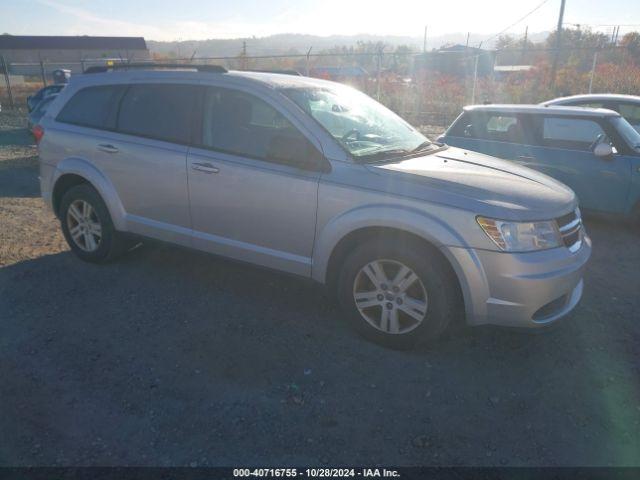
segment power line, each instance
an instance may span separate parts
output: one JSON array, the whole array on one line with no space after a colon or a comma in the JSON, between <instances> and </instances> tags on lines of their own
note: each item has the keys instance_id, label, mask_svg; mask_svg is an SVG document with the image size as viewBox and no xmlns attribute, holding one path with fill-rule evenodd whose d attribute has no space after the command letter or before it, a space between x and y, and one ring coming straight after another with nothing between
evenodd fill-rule
<instances>
[{"instance_id":1,"label":"power line","mask_svg":"<svg viewBox=\"0 0 640 480\"><path fill-rule=\"evenodd\" d=\"M482 43L486 43L498 37L513 27L521 22L534 13L538 10L550 0L544 0L533 9L513 23L507 27L496 34L482 41Z\"/></svg>"}]
</instances>

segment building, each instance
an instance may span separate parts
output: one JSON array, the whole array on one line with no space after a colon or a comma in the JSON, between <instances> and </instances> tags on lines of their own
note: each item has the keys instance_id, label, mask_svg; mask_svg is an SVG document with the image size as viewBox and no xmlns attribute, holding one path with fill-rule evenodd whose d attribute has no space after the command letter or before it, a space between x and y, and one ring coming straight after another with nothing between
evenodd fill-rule
<instances>
[{"instance_id":1,"label":"building","mask_svg":"<svg viewBox=\"0 0 640 480\"><path fill-rule=\"evenodd\" d=\"M87 59L112 58L118 58L138 60L145 60L150 58L146 43L143 37L105 37L83 36L26 36L0 35L0 53L7 63L56 62L77 62Z\"/></svg>"},{"instance_id":2,"label":"building","mask_svg":"<svg viewBox=\"0 0 640 480\"><path fill-rule=\"evenodd\" d=\"M534 67L531 65L494 65L494 78L500 79L508 77L514 75L525 73L531 71Z\"/></svg>"},{"instance_id":3,"label":"building","mask_svg":"<svg viewBox=\"0 0 640 480\"><path fill-rule=\"evenodd\" d=\"M9 68L9 72L16 75L41 75L40 61L47 75L59 68L69 69L74 73L81 72L85 66L102 62L107 59L128 60L138 61L151 59L144 37L105 37L83 36L17 36L5 34L0 36L0 53Z\"/></svg>"},{"instance_id":4,"label":"building","mask_svg":"<svg viewBox=\"0 0 640 480\"><path fill-rule=\"evenodd\" d=\"M313 77L337 81L359 80L369 77L369 73L363 68L359 66L318 66L320 67L315 67L310 70L309 75Z\"/></svg>"},{"instance_id":5,"label":"building","mask_svg":"<svg viewBox=\"0 0 640 480\"><path fill-rule=\"evenodd\" d=\"M456 44L442 47L440 49L425 53L417 57L414 68L414 75L418 76L434 72L460 77L473 75L476 67L476 57L477 59L477 72L478 76L485 76L493 73L493 68L495 61L495 52L474 47Z\"/></svg>"}]
</instances>

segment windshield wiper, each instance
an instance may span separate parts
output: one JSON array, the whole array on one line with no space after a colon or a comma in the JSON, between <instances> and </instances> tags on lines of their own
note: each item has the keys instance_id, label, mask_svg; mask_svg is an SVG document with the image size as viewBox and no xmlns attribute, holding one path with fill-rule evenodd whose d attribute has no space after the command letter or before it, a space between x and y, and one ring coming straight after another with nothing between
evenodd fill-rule
<instances>
[{"instance_id":1,"label":"windshield wiper","mask_svg":"<svg viewBox=\"0 0 640 480\"><path fill-rule=\"evenodd\" d=\"M428 140L426 140L412 150L411 149L411 153L420 152L418 151L424 150L428 147L429 147L433 144Z\"/></svg>"},{"instance_id":2,"label":"windshield wiper","mask_svg":"<svg viewBox=\"0 0 640 480\"><path fill-rule=\"evenodd\" d=\"M357 156L358 161L366 162L367 161L382 159L386 159L392 157L404 156L411 153L411 151L404 149L384 149L368 154Z\"/></svg>"}]
</instances>

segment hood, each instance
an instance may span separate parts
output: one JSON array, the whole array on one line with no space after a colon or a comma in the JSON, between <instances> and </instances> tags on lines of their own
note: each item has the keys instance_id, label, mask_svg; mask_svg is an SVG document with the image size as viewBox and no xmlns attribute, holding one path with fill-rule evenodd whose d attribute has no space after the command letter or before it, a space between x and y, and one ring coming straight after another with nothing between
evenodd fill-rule
<instances>
[{"instance_id":1,"label":"hood","mask_svg":"<svg viewBox=\"0 0 640 480\"><path fill-rule=\"evenodd\" d=\"M482 154L453 147L441 151L430 155L379 165L368 166L385 175L401 175L403 179L412 182L418 182L439 192L440 203L447 202L468 210L475 209L478 214L486 214L487 208L478 208L478 204L501 211L498 213L490 213L506 219L520 218L537 219L551 218L564 214L577 206L576 195L569 187L546 175L512 162Z\"/></svg>"}]
</instances>

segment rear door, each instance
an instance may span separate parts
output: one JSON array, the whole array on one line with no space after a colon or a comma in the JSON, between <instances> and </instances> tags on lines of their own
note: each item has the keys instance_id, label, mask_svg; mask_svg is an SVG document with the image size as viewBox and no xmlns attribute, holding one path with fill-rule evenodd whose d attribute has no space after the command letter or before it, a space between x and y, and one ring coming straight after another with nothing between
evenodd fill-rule
<instances>
[{"instance_id":1,"label":"rear door","mask_svg":"<svg viewBox=\"0 0 640 480\"><path fill-rule=\"evenodd\" d=\"M95 161L113 184L123 205L126 214L127 228L132 232L186 245L190 244L190 220L187 185L186 160L197 89L195 85L150 83L129 85L120 100L114 131L105 133L95 140Z\"/></svg>"},{"instance_id":2,"label":"rear door","mask_svg":"<svg viewBox=\"0 0 640 480\"><path fill-rule=\"evenodd\" d=\"M319 153L319 143L307 132L303 133L285 111L274 104L247 92L227 88L207 87L202 100L203 112L199 145L190 150L188 162L188 173L191 209L194 233L194 246L204 250L303 275L310 275L312 251L315 233L318 185L321 171L306 164L305 160L310 152ZM275 144L283 142L300 145L297 161L282 161L272 152Z\"/></svg>"},{"instance_id":3,"label":"rear door","mask_svg":"<svg viewBox=\"0 0 640 480\"><path fill-rule=\"evenodd\" d=\"M577 195L581 206L588 209L606 212L621 212L625 210L630 184L630 166L628 157L616 154L609 158L599 158L592 152L598 137L601 141L612 142L610 128L603 119L592 117L575 117L544 115L531 116L531 130L535 136L535 145L531 147L532 158L519 163L543 172L559 180L572 188Z\"/></svg>"}]
</instances>

